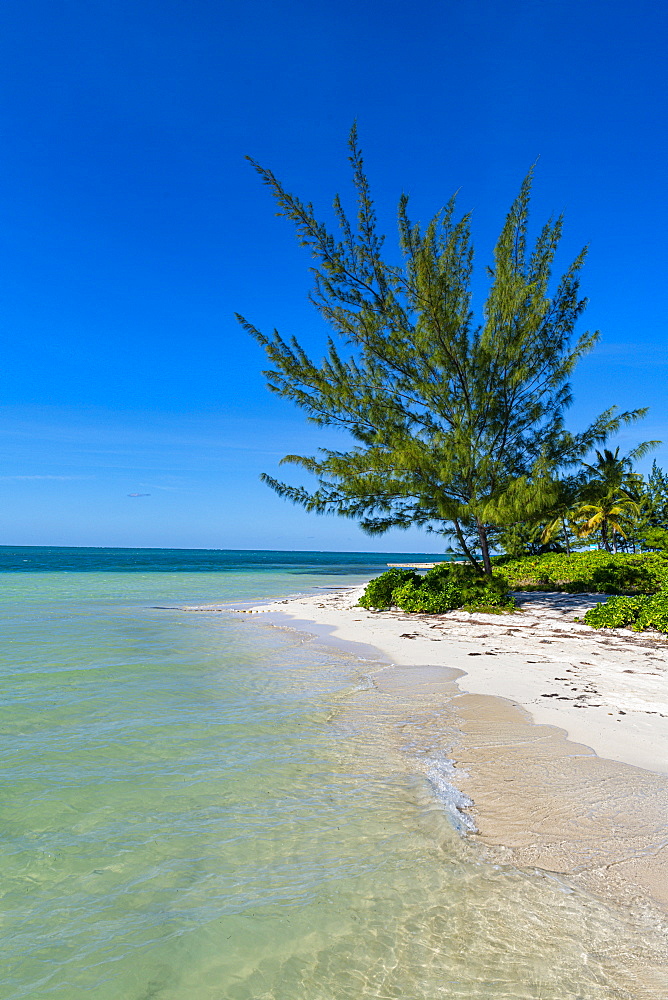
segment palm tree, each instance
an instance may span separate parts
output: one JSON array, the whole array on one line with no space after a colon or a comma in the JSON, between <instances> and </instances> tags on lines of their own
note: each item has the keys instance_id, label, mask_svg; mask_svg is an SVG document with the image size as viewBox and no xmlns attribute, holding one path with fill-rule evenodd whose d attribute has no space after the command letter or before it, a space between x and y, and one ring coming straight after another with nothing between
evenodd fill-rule
<instances>
[{"instance_id":1,"label":"palm tree","mask_svg":"<svg viewBox=\"0 0 668 1000\"><path fill-rule=\"evenodd\" d=\"M580 504L576 510L574 520L579 523L577 534L579 538L587 537L600 529L603 547L609 552L611 539L613 552L617 554L617 535L627 538L627 531L633 526L633 519L640 515L640 504L619 490L613 488L608 493L594 501Z\"/></svg>"},{"instance_id":2,"label":"palm tree","mask_svg":"<svg viewBox=\"0 0 668 1000\"><path fill-rule=\"evenodd\" d=\"M643 478L640 474L633 471L633 462L645 456L650 450L659 445L661 441L646 441L639 445L625 456L619 457L619 446L613 452L606 448L595 452L597 460L595 465L585 464L584 468L594 475L586 489L605 488L606 492L612 489L620 489L633 498L637 498L643 487Z\"/></svg>"},{"instance_id":3,"label":"palm tree","mask_svg":"<svg viewBox=\"0 0 668 1000\"><path fill-rule=\"evenodd\" d=\"M617 447L614 452L607 448L596 452L596 464L585 464L585 469L593 476L582 489L581 500L574 512L574 520L580 524L577 530L578 537L587 537L600 529L602 546L609 552L612 541L612 551L617 553L617 536L627 538L627 532L634 530L641 515L641 505L644 489L643 476L633 470L633 462L641 458L661 442L647 440L621 458Z\"/></svg>"}]
</instances>

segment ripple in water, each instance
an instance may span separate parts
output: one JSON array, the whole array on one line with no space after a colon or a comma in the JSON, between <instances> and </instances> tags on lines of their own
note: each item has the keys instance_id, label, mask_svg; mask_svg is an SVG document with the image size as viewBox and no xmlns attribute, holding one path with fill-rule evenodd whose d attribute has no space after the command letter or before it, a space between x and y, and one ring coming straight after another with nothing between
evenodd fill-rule
<instances>
[{"instance_id":1,"label":"ripple in water","mask_svg":"<svg viewBox=\"0 0 668 1000\"><path fill-rule=\"evenodd\" d=\"M239 596L234 579L203 595L202 585L160 577L132 581L132 601L122 601L120 573L107 585L68 576L67 593L33 573L38 594L4 608L3 799L3 1000L75 1000L85 994L100 1000L328 1000L349 998L563 1000L617 1000L645 996L630 969L657 961L661 928L643 924L552 878L487 863L464 834L472 822L448 761L448 717L425 719L373 681L386 669L281 631L231 617L149 609L149 604L181 604L189 595L219 602Z\"/></svg>"}]
</instances>

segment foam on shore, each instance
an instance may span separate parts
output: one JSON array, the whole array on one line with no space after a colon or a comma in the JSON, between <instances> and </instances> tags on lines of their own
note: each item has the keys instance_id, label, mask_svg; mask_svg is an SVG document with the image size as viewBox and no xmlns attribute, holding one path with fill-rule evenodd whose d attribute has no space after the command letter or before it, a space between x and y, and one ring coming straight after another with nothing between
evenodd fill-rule
<instances>
[{"instance_id":1,"label":"foam on shore","mask_svg":"<svg viewBox=\"0 0 668 1000\"><path fill-rule=\"evenodd\" d=\"M528 710L535 722L559 726L575 741L590 747L597 755L657 772L668 773L668 637L619 629L596 631L574 620L604 596L532 593L517 595L520 612L513 615L472 614L459 610L440 615L411 615L399 611L374 613L357 606L362 587L323 595L300 597L254 608L278 623L276 616L321 637L376 647L393 663L404 665L440 664L463 672L460 687L467 692L502 697Z\"/></svg>"},{"instance_id":2,"label":"foam on shore","mask_svg":"<svg viewBox=\"0 0 668 1000\"><path fill-rule=\"evenodd\" d=\"M456 768L435 767L429 778L456 826L475 835L493 860L571 879L572 884L627 907L668 909L668 782L668 638L619 630L598 632L573 620L601 598L595 595L519 594L520 612L513 615L484 615L455 611L439 616L368 612L357 605L362 588L293 599L253 609L269 624L300 629L325 640L380 650L393 667L375 680L410 698L415 691L448 701L456 716L460 735L454 753Z\"/></svg>"}]
</instances>

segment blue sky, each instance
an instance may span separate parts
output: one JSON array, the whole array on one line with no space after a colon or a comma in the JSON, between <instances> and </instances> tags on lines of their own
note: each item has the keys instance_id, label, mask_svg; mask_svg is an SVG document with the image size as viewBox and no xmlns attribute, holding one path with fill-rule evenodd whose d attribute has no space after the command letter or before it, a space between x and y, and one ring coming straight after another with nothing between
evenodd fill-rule
<instances>
[{"instance_id":1,"label":"blue sky","mask_svg":"<svg viewBox=\"0 0 668 1000\"><path fill-rule=\"evenodd\" d=\"M407 191L413 216L425 221L458 189L460 210L473 210L478 267L481 271L523 175L538 157L532 211L536 225L554 211L566 213L562 263L590 245L582 288L591 301L581 328L601 329L601 346L579 367L569 422L575 430L607 405L652 407L648 418L619 438L623 451L648 437L666 440L655 456L668 469L666 274L666 8L653 2L451 2L355 2L148 0L5 0L0 8L0 225L2 357L0 369L0 544L140 545L432 551L440 546L418 530L369 540L348 520L310 516L278 498L258 481L287 452L312 450L332 441L264 387L262 352L237 326L233 313L239 310L262 329L294 333L316 352L326 332L306 301L309 261L244 157L250 154L326 215L334 192L349 193L345 137L356 118L382 225L393 236L397 197Z\"/></svg>"}]
</instances>

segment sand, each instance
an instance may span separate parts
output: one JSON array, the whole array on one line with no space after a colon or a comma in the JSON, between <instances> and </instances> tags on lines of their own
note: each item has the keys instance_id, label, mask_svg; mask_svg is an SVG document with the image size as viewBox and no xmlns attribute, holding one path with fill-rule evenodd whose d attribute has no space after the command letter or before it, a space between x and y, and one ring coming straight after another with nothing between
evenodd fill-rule
<instances>
[{"instance_id":1,"label":"sand","mask_svg":"<svg viewBox=\"0 0 668 1000\"><path fill-rule=\"evenodd\" d=\"M635 633L622 629L598 631L574 621L603 596L537 593L515 595L522 611L513 615L484 615L455 611L442 615L410 615L400 612L372 613L355 605L363 589L345 589L319 597L302 597L254 608L278 621L284 618L316 635L376 647L393 663L415 666L438 663L464 671L459 687L470 693L501 697L529 711L534 722L561 727L571 739L589 746L599 756L664 774L668 773L668 637L655 633Z\"/></svg>"},{"instance_id":2,"label":"sand","mask_svg":"<svg viewBox=\"0 0 668 1000\"><path fill-rule=\"evenodd\" d=\"M485 615L454 611L440 616L369 612L356 605L362 589L341 588L321 596L300 597L249 609L244 613L261 614L267 624L298 629L328 641L381 652L394 669L383 673L379 682L441 698L446 688L460 735L453 749L458 784L471 798L477 840L493 860L559 876L587 891L664 922L668 902L668 636L622 630L596 631L573 620L603 596L536 593L516 595L521 611L512 615Z\"/></svg>"}]
</instances>

